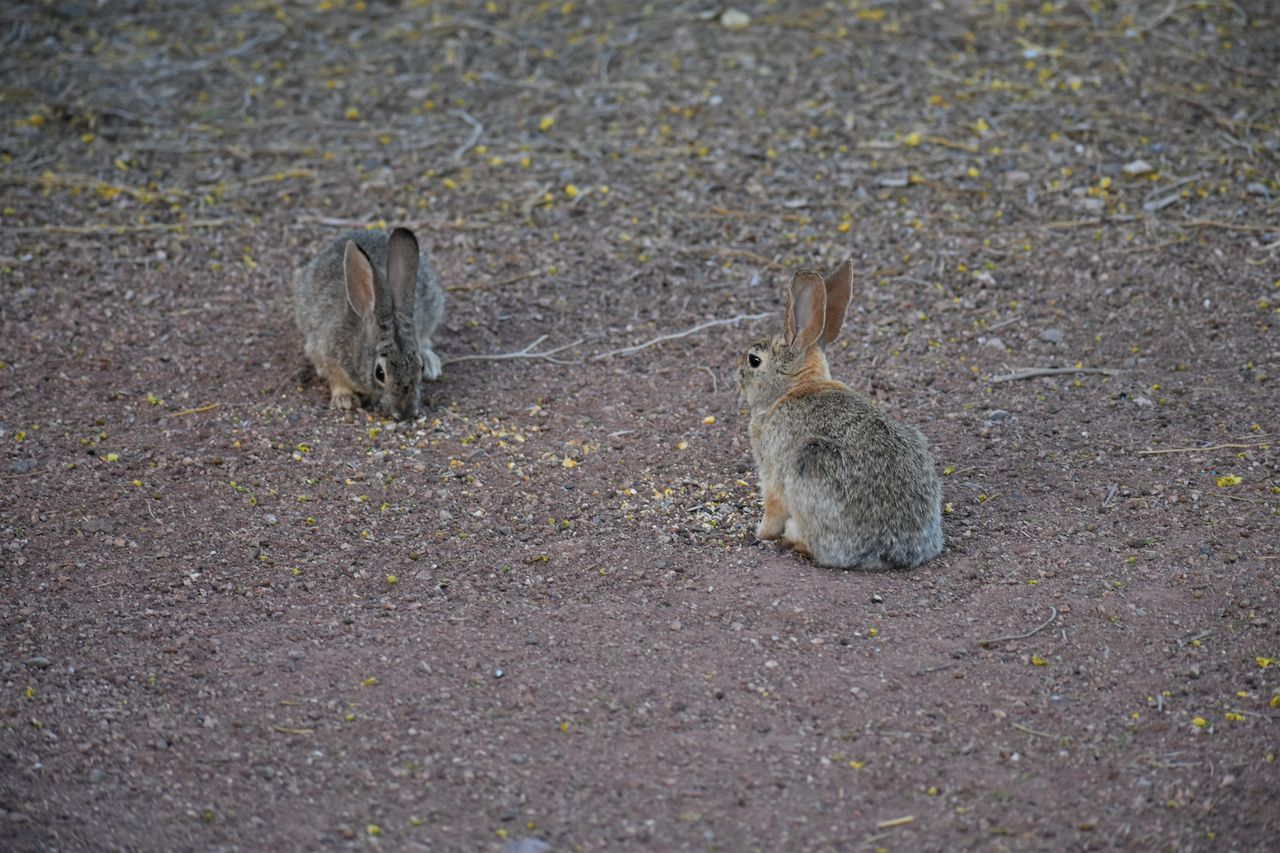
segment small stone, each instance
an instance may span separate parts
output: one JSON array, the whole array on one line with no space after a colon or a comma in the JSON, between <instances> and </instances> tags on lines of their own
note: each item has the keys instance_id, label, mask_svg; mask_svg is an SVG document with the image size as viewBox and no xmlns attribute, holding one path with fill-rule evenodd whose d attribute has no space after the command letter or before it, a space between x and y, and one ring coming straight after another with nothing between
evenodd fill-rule
<instances>
[{"instance_id":1,"label":"small stone","mask_svg":"<svg viewBox=\"0 0 1280 853\"><path fill-rule=\"evenodd\" d=\"M268 527L275 527L278 523L278 518L273 514L269 513L265 515L264 520Z\"/></svg>"},{"instance_id":2,"label":"small stone","mask_svg":"<svg viewBox=\"0 0 1280 853\"><path fill-rule=\"evenodd\" d=\"M724 11L720 17L720 23L724 28L732 31L736 31L744 29L750 25L751 19L749 15L739 10L730 8Z\"/></svg>"},{"instance_id":3,"label":"small stone","mask_svg":"<svg viewBox=\"0 0 1280 853\"><path fill-rule=\"evenodd\" d=\"M52 664L49 658L42 656L37 656L28 659L25 662L28 667L39 669L46 669Z\"/></svg>"},{"instance_id":4,"label":"small stone","mask_svg":"<svg viewBox=\"0 0 1280 853\"><path fill-rule=\"evenodd\" d=\"M884 599L880 594L876 593L871 596L871 601L874 603L882 603Z\"/></svg>"},{"instance_id":5,"label":"small stone","mask_svg":"<svg viewBox=\"0 0 1280 853\"><path fill-rule=\"evenodd\" d=\"M1102 213L1105 209L1105 201L1100 198L1087 197L1078 199L1076 203L1083 211L1094 213Z\"/></svg>"},{"instance_id":6,"label":"small stone","mask_svg":"<svg viewBox=\"0 0 1280 853\"><path fill-rule=\"evenodd\" d=\"M552 849L551 845L541 839L533 837L524 837L508 840L502 848L502 853L549 853Z\"/></svg>"},{"instance_id":7,"label":"small stone","mask_svg":"<svg viewBox=\"0 0 1280 853\"><path fill-rule=\"evenodd\" d=\"M495 668L493 674L495 679L500 679L504 677L506 672L501 667Z\"/></svg>"},{"instance_id":8,"label":"small stone","mask_svg":"<svg viewBox=\"0 0 1280 853\"><path fill-rule=\"evenodd\" d=\"M1257 182L1251 182L1246 185L1246 192L1251 195L1259 196L1263 197L1270 198L1271 192L1264 184Z\"/></svg>"},{"instance_id":9,"label":"small stone","mask_svg":"<svg viewBox=\"0 0 1280 853\"><path fill-rule=\"evenodd\" d=\"M1012 418L1011 413L1005 410L999 409L988 411L988 420L994 423L998 423L1006 421Z\"/></svg>"},{"instance_id":10,"label":"small stone","mask_svg":"<svg viewBox=\"0 0 1280 853\"><path fill-rule=\"evenodd\" d=\"M1155 171L1154 167L1144 160L1138 159L1128 163L1123 167L1123 171L1127 176L1135 177L1145 175Z\"/></svg>"},{"instance_id":11,"label":"small stone","mask_svg":"<svg viewBox=\"0 0 1280 853\"><path fill-rule=\"evenodd\" d=\"M1005 173L1004 178L1006 185L1013 187L1019 186L1027 183L1031 180L1031 176L1027 172L1019 170L1013 170Z\"/></svg>"},{"instance_id":12,"label":"small stone","mask_svg":"<svg viewBox=\"0 0 1280 853\"><path fill-rule=\"evenodd\" d=\"M993 337L984 338L980 341L982 345L1000 351L1007 351L1008 347L1007 346L1000 337L993 336Z\"/></svg>"},{"instance_id":13,"label":"small stone","mask_svg":"<svg viewBox=\"0 0 1280 853\"><path fill-rule=\"evenodd\" d=\"M1055 344L1061 342L1065 336L1063 330L1056 328L1046 328L1040 332L1039 336L1042 341Z\"/></svg>"},{"instance_id":14,"label":"small stone","mask_svg":"<svg viewBox=\"0 0 1280 853\"><path fill-rule=\"evenodd\" d=\"M105 777L105 773L100 767L93 767L88 774L87 779L90 784L97 784L103 781Z\"/></svg>"},{"instance_id":15,"label":"small stone","mask_svg":"<svg viewBox=\"0 0 1280 853\"><path fill-rule=\"evenodd\" d=\"M36 460L28 458L21 458L12 461L8 464L7 469L10 473L21 474L27 473L34 469Z\"/></svg>"}]
</instances>

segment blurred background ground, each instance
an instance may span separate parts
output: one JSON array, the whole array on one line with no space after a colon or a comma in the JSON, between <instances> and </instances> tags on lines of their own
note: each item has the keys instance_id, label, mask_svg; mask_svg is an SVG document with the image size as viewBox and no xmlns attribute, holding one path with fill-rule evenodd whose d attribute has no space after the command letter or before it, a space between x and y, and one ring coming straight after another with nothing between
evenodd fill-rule
<instances>
[{"instance_id":1,"label":"blurred background ground","mask_svg":"<svg viewBox=\"0 0 1280 853\"><path fill-rule=\"evenodd\" d=\"M0 836L8 849L616 849L1268 849L1276 834L1278 685L1276 371L1280 271L1278 13L1269 2L628 3L68 3L10 3L0 33L0 421L5 647L0 705ZM945 476L948 552L912 573L831 573L751 540L759 509L732 365L747 341L773 332L788 271L854 258L856 296L832 371L926 433ZM412 425L338 416L305 368L288 301L290 270L345 227L414 225L451 291L444 358L570 345L552 360L454 361ZM1019 368L1080 369L1024 379Z\"/></svg>"}]
</instances>

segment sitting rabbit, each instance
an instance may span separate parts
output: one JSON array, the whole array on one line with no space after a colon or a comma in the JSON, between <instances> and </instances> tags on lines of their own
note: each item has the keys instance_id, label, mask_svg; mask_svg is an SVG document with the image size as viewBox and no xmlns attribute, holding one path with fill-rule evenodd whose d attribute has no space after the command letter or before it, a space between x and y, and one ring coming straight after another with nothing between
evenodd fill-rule
<instances>
[{"instance_id":1,"label":"sitting rabbit","mask_svg":"<svg viewBox=\"0 0 1280 853\"><path fill-rule=\"evenodd\" d=\"M841 329L852 291L852 264L846 260L827 278L807 269L794 275L787 303L784 334L753 343L739 361L740 388L750 408L750 439L762 490L765 514L755 534L762 540L780 539L820 565L841 568L914 568L942 552L941 487L924 436L915 427L899 423L880 411L871 400L832 378L821 346L832 343Z\"/></svg>"}]
</instances>

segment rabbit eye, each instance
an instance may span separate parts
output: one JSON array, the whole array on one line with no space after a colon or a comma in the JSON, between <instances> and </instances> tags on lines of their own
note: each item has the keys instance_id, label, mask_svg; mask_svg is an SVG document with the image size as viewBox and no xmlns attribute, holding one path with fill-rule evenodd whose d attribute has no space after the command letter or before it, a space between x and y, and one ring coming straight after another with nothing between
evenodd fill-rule
<instances>
[{"instance_id":1,"label":"rabbit eye","mask_svg":"<svg viewBox=\"0 0 1280 853\"><path fill-rule=\"evenodd\" d=\"M758 368L761 364L761 360L759 356L753 353L748 355L748 363L750 367L754 368Z\"/></svg>"},{"instance_id":2,"label":"rabbit eye","mask_svg":"<svg viewBox=\"0 0 1280 853\"><path fill-rule=\"evenodd\" d=\"M386 376L383 364L379 363L375 367L375 380L380 384L384 384L386 380Z\"/></svg>"}]
</instances>

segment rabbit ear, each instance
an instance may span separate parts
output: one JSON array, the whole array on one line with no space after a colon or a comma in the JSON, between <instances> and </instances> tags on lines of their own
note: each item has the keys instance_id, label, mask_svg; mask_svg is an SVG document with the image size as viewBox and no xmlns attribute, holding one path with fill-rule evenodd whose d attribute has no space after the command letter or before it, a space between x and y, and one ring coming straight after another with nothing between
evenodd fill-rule
<instances>
[{"instance_id":1,"label":"rabbit ear","mask_svg":"<svg viewBox=\"0 0 1280 853\"><path fill-rule=\"evenodd\" d=\"M388 246L388 262L387 280L392 299L398 311L405 315L412 315L415 303L416 284L419 264L419 245L412 231L404 228L396 228L390 236Z\"/></svg>"},{"instance_id":2,"label":"rabbit ear","mask_svg":"<svg viewBox=\"0 0 1280 853\"><path fill-rule=\"evenodd\" d=\"M852 293L852 277L853 273L851 260L847 259L824 279L826 297L825 320L820 344L827 345L833 342L841 330Z\"/></svg>"},{"instance_id":3,"label":"rabbit ear","mask_svg":"<svg viewBox=\"0 0 1280 853\"><path fill-rule=\"evenodd\" d=\"M344 252L344 270L348 301L354 311L361 317L367 320L372 317L375 306L375 287L373 270L368 258L362 249L352 240L347 240Z\"/></svg>"},{"instance_id":4,"label":"rabbit ear","mask_svg":"<svg viewBox=\"0 0 1280 853\"><path fill-rule=\"evenodd\" d=\"M822 333L825 322L826 297L825 284L821 276L815 272L803 269L793 277L789 295L786 320L786 340L788 344L806 348L817 342Z\"/></svg>"}]
</instances>

